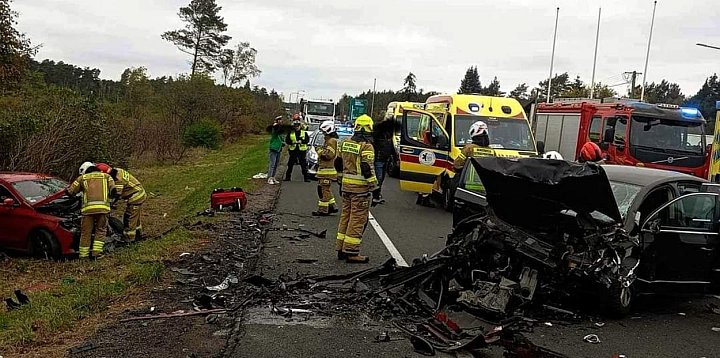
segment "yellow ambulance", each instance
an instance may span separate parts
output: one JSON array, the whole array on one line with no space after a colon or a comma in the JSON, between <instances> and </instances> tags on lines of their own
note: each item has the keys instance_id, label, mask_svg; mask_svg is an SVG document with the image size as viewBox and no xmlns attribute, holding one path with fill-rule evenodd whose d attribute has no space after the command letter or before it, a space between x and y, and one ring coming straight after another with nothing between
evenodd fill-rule
<instances>
[{"instance_id":1,"label":"yellow ambulance","mask_svg":"<svg viewBox=\"0 0 720 358\"><path fill-rule=\"evenodd\" d=\"M395 149L395 157L390 159L388 163L386 163L386 170L389 176L396 178L399 177L400 168L399 153L400 137L401 133L399 124L401 123L404 109L424 109L425 105L424 103L414 102L401 102L398 101L389 103L383 120L388 120L393 121L398 124L393 137L393 145Z\"/></svg>"},{"instance_id":2,"label":"yellow ambulance","mask_svg":"<svg viewBox=\"0 0 720 358\"><path fill-rule=\"evenodd\" d=\"M407 108L403 109L399 148L400 164L400 189L419 193L440 195L441 203L447 208L451 208L453 191L451 180L455 175L453 164L465 144L471 143L469 128L474 122L481 120L487 124L491 147L494 156L513 157L527 157L537 155L536 146L526 114L518 101L512 98L462 94L432 96L428 98L423 109Z\"/></svg>"}]
</instances>

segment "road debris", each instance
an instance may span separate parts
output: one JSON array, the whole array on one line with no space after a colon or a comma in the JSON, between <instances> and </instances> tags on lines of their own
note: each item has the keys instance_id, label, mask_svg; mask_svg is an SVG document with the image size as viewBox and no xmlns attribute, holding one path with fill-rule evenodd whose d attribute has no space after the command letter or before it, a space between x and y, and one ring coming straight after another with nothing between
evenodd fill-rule
<instances>
[{"instance_id":1,"label":"road debris","mask_svg":"<svg viewBox=\"0 0 720 358\"><path fill-rule=\"evenodd\" d=\"M77 354L90 351L98 348L100 347L93 342L86 342L84 344L70 348L69 351L70 354Z\"/></svg>"},{"instance_id":2,"label":"road debris","mask_svg":"<svg viewBox=\"0 0 720 358\"><path fill-rule=\"evenodd\" d=\"M720 327L713 327L710 329L714 332L720 332Z\"/></svg>"},{"instance_id":3,"label":"road debris","mask_svg":"<svg viewBox=\"0 0 720 358\"><path fill-rule=\"evenodd\" d=\"M308 264L315 263L319 261L319 259L315 258L299 258L295 260L297 263L301 263Z\"/></svg>"},{"instance_id":4,"label":"road debris","mask_svg":"<svg viewBox=\"0 0 720 358\"><path fill-rule=\"evenodd\" d=\"M228 275L221 283L215 286L210 286L206 287L207 290L212 291L221 291L225 290L229 288L231 284L236 284L239 282L238 278L234 275Z\"/></svg>"},{"instance_id":5,"label":"road debris","mask_svg":"<svg viewBox=\"0 0 720 358\"><path fill-rule=\"evenodd\" d=\"M597 344L601 343L601 341L598 335L594 334L589 334L583 337L583 341L587 343Z\"/></svg>"},{"instance_id":6,"label":"road debris","mask_svg":"<svg viewBox=\"0 0 720 358\"><path fill-rule=\"evenodd\" d=\"M193 311L189 312L183 311L179 311L171 313L164 313L152 315L147 315L122 319L121 318L120 322L126 322L144 320L148 320L168 318L182 317L211 314L212 313L225 313L228 311L225 309L211 309L207 310Z\"/></svg>"}]
</instances>

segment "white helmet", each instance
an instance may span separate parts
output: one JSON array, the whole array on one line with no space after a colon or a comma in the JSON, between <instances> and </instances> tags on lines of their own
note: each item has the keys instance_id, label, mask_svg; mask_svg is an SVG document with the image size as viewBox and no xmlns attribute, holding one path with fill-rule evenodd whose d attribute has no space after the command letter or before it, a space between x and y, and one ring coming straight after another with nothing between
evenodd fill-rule
<instances>
[{"instance_id":1,"label":"white helmet","mask_svg":"<svg viewBox=\"0 0 720 358\"><path fill-rule=\"evenodd\" d=\"M328 134L335 132L335 125L334 121L330 120L329 120L322 122L319 128L323 133Z\"/></svg>"},{"instance_id":2,"label":"white helmet","mask_svg":"<svg viewBox=\"0 0 720 358\"><path fill-rule=\"evenodd\" d=\"M86 162L82 163L79 169L79 173L80 175L84 175L89 168L95 166L95 164L91 162Z\"/></svg>"},{"instance_id":3,"label":"white helmet","mask_svg":"<svg viewBox=\"0 0 720 358\"><path fill-rule=\"evenodd\" d=\"M545 153L541 156L545 159L562 160L564 160L564 159L560 153L556 151L550 151Z\"/></svg>"},{"instance_id":4,"label":"white helmet","mask_svg":"<svg viewBox=\"0 0 720 358\"><path fill-rule=\"evenodd\" d=\"M486 134L488 129L487 124L482 121L476 121L476 122L472 124L469 130L469 136L474 137L485 133Z\"/></svg>"}]
</instances>

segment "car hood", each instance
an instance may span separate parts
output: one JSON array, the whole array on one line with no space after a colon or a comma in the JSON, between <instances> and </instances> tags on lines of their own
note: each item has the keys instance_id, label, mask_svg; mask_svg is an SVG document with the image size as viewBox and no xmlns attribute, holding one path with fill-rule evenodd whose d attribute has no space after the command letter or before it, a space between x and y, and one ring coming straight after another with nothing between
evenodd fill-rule
<instances>
[{"instance_id":1,"label":"car hood","mask_svg":"<svg viewBox=\"0 0 720 358\"><path fill-rule=\"evenodd\" d=\"M32 207L37 208L41 207L65 195L65 190L62 190L49 196L41 200L31 204Z\"/></svg>"},{"instance_id":2,"label":"car hood","mask_svg":"<svg viewBox=\"0 0 720 358\"><path fill-rule=\"evenodd\" d=\"M510 159L497 157L484 157L471 160L485 188L488 202L496 214L509 223L522 223L541 214L557 213L568 208L579 214L587 215L597 210L621 224L622 219L613 195L609 181L603 169L597 164L578 164L565 161L531 158Z\"/></svg>"}]
</instances>

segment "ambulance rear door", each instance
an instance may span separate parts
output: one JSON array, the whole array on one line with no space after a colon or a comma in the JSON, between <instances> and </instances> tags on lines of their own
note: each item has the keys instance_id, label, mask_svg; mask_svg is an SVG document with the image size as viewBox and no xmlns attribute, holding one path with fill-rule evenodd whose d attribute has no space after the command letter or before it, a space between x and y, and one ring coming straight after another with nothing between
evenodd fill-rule
<instances>
[{"instance_id":1,"label":"ambulance rear door","mask_svg":"<svg viewBox=\"0 0 720 358\"><path fill-rule=\"evenodd\" d=\"M449 156L450 148L450 141L449 136L435 116L429 112L417 109L405 109L403 113L401 131L399 152L400 156L400 182L401 190L423 193L431 193L436 178L447 170L452 170L452 163Z\"/></svg>"}]
</instances>

